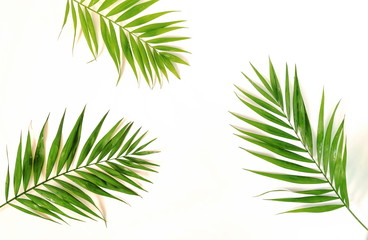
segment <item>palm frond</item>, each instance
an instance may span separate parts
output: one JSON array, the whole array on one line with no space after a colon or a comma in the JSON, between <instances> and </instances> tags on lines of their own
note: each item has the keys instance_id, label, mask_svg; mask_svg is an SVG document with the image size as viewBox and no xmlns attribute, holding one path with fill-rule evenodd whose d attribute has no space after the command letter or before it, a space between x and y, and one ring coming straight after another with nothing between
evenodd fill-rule
<instances>
[{"instance_id":1,"label":"palm frond","mask_svg":"<svg viewBox=\"0 0 368 240\"><path fill-rule=\"evenodd\" d=\"M346 180L347 144L344 128L344 120L338 122L335 118L339 103L335 107L332 115L326 120L325 116L324 95L323 91L320 106L317 131L314 137L309 117L300 88L296 66L294 77L294 84L290 84L288 67L286 64L285 87L282 91L280 82L271 61L269 61L269 81L252 65L253 70L259 79L260 84L243 74L261 96L258 96L237 86L237 96L243 104L256 113L262 121L254 120L237 113L231 113L242 121L258 129L262 133L256 133L240 127L233 126L238 131L237 136L261 148L266 151L260 153L252 150L242 148L251 154L278 167L280 172L268 172L249 170L248 171L271 178L296 184L296 189L280 190L273 190L265 193L273 192L290 193L287 197L266 199L272 201L296 203L306 203L307 205L285 212L326 212L345 207L356 217L351 211L349 205L349 199ZM366 229L364 225L357 219Z\"/></svg>"},{"instance_id":2,"label":"palm frond","mask_svg":"<svg viewBox=\"0 0 368 240\"><path fill-rule=\"evenodd\" d=\"M21 136L16 157L13 174L8 169L5 184L5 197L6 201L0 208L9 205L23 212L55 222L64 222L68 219L80 220L84 218L94 219L98 218L106 220L94 198L98 195L115 199L125 203L119 196L114 196L113 191L128 195L139 196L139 191L145 191L140 182L142 181L151 182L141 175L146 171L156 172L155 169L158 165L144 158L145 156L159 152L146 149L155 139L146 143L142 143L147 132L141 134L141 128L133 130L133 122L124 123L120 120L104 135L98 141L98 136L106 117L107 113L101 119L84 144L80 143L85 112L84 108L66 139L66 143L62 145L62 135L65 113L63 115L51 146L47 153L45 145L45 131L48 122L47 118L35 144L31 143L31 135L28 131L25 146ZM12 187L12 198L9 191Z\"/></svg>"},{"instance_id":3,"label":"palm frond","mask_svg":"<svg viewBox=\"0 0 368 240\"><path fill-rule=\"evenodd\" d=\"M66 25L67 22L71 17L74 29L73 46L73 50L78 33L81 32L85 39L94 59L98 56L102 44L106 47L115 65L119 75L117 83L119 83L122 73L125 60L130 65L137 79L141 74L150 87L153 87L157 80L161 86L165 77L168 81L168 72L170 72L180 79L180 76L176 66L178 64L190 65L178 54L185 53L190 53L185 50L171 45L175 42L187 39L187 37L170 36L166 34L184 27L176 25L185 21L184 20L156 22L157 18L176 11L166 11L148 14L143 13L145 10L158 1L158 0L82 0L67 0L62 28Z\"/></svg>"}]
</instances>

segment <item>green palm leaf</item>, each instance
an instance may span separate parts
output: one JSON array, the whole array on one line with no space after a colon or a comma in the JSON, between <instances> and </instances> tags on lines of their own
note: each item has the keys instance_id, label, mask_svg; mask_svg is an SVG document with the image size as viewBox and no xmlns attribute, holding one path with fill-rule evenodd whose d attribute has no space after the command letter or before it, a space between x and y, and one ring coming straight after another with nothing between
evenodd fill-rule
<instances>
[{"instance_id":1,"label":"green palm leaf","mask_svg":"<svg viewBox=\"0 0 368 240\"><path fill-rule=\"evenodd\" d=\"M278 167L280 172L268 172L249 170L248 171L271 178L291 183L302 188L298 190L271 190L259 196L273 192L280 192L292 195L287 197L267 199L274 201L296 203L305 203L309 204L286 212L288 213L303 212L315 213L331 211L345 206L364 228L368 230L350 209L346 178L347 146L344 128L344 120L339 122L335 119L339 103L335 107L332 115L326 121L324 113L324 92L322 98L319 113L317 133L313 134L309 117L300 88L296 67L293 86L289 78L288 66L286 66L285 83L284 91L281 90L281 84L271 61L269 61L269 81L252 65L253 70L261 82L257 83L244 74L243 74L258 92L260 96L238 87L239 92L237 96L243 104L258 114L261 120L253 120L236 113L231 113L243 122L258 129L257 133L238 127L233 127L239 132L238 136L246 141L256 145L265 151L261 153L252 150L244 149L249 153ZM282 170L289 171L283 174ZM300 194L305 195L300 198Z\"/></svg>"},{"instance_id":2,"label":"green palm leaf","mask_svg":"<svg viewBox=\"0 0 368 240\"><path fill-rule=\"evenodd\" d=\"M171 34L176 30L184 27L176 25L184 22L183 20L158 22L156 19L175 11L169 11L147 14L144 11L159 0L93 0L87 1L67 0L62 29L63 29L71 15L74 31L73 50L77 34L80 30L85 39L94 59L96 59L101 49L101 45L104 45L109 53L114 63L119 75L117 83L119 83L122 73L125 61L130 65L137 79L141 75L150 87L153 87L157 81L162 86L164 76L168 81L168 76L167 72L171 72L175 76L180 79L176 64L181 64L188 65L187 61L183 59L180 53L189 53L183 49L171 46L174 42L187 39L187 37L175 37L166 34Z\"/></svg>"},{"instance_id":3,"label":"green palm leaf","mask_svg":"<svg viewBox=\"0 0 368 240\"><path fill-rule=\"evenodd\" d=\"M81 220L85 218L106 220L94 198L98 195L108 197L124 202L119 196L115 196L114 192L135 196L139 196L139 190L146 190L141 186L140 181L150 181L141 176L142 171L154 171L158 165L142 158L143 153L155 153L159 151L152 151L145 149L153 140L142 144L145 133L141 134L139 129L132 133L133 122L124 123L120 120L104 135L98 141L98 136L106 118L107 112L101 119L84 144L81 144L81 138L85 111L84 108L67 138L65 144L61 143L65 112L62 117L54 139L47 155L44 134L48 121L48 117L43 126L36 143L32 144L30 132L27 136L26 144L23 144L22 137L19 143L13 174L11 174L8 167L5 183L5 202L0 208L9 205L23 212L55 222L66 222L66 219ZM9 189L13 188L14 195L11 197ZM34 155L32 150L35 146ZM13 177L12 186L10 183ZM80 147L80 153L77 152Z\"/></svg>"}]
</instances>

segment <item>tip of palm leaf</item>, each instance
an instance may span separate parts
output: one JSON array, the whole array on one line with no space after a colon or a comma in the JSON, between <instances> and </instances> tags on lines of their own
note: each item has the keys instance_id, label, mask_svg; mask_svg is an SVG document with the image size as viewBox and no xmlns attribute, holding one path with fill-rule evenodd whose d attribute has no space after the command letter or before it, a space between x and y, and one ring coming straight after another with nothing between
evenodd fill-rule
<instances>
[{"instance_id":1,"label":"tip of palm leaf","mask_svg":"<svg viewBox=\"0 0 368 240\"><path fill-rule=\"evenodd\" d=\"M57 38L57 40L59 40L62 32L63 30L62 28Z\"/></svg>"},{"instance_id":2,"label":"tip of palm leaf","mask_svg":"<svg viewBox=\"0 0 368 240\"><path fill-rule=\"evenodd\" d=\"M286 211L284 212L276 213L276 215L286 214L287 213L291 213L291 211Z\"/></svg>"},{"instance_id":3,"label":"tip of palm leaf","mask_svg":"<svg viewBox=\"0 0 368 240\"><path fill-rule=\"evenodd\" d=\"M238 85L234 84L234 85L239 91L244 92L244 90L240 87ZM236 93L235 90L234 93Z\"/></svg>"},{"instance_id":4,"label":"tip of palm leaf","mask_svg":"<svg viewBox=\"0 0 368 240\"><path fill-rule=\"evenodd\" d=\"M234 92L236 96L239 100L244 101L239 95L238 93L234 91Z\"/></svg>"},{"instance_id":5,"label":"tip of palm leaf","mask_svg":"<svg viewBox=\"0 0 368 240\"><path fill-rule=\"evenodd\" d=\"M248 80L252 82L252 80L243 72L242 71L243 76L248 79ZM253 65L252 64L252 66L253 66Z\"/></svg>"},{"instance_id":6,"label":"tip of palm leaf","mask_svg":"<svg viewBox=\"0 0 368 240\"><path fill-rule=\"evenodd\" d=\"M108 227L106 219L104 219L105 227L107 228Z\"/></svg>"},{"instance_id":7,"label":"tip of palm leaf","mask_svg":"<svg viewBox=\"0 0 368 240\"><path fill-rule=\"evenodd\" d=\"M105 117L109 114L110 110L109 110L105 113L104 117Z\"/></svg>"},{"instance_id":8,"label":"tip of palm leaf","mask_svg":"<svg viewBox=\"0 0 368 240\"><path fill-rule=\"evenodd\" d=\"M249 63L255 72L258 72L257 68L250 62Z\"/></svg>"},{"instance_id":9,"label":"tip of palm leaf","mask_svg":"<svg viewBox=\"0 0 368 240\"><path fill-rule=\"evenodd\" d=\"M341 102L341 98L336 105L334 111L335 112L336 112Z\"/></svg>"},{"instance_id":10,"label":"tip of palm leaf","mask_svg":"<svg viewBox=\"0 0 368 240\"><path fill-rule=\"evenodd\" d=\"M49 112L46 119L46 123L47 122L50 116L50 114Z\"/></svg>"},{"instance_id":11,"label":"tip of palm leaf","mask_svg":"<svg viewBox=\"0 0 368 240\"><path fill-rule=\"evenodd\" d=\"M273 192L286 191L288 190L278 189L277 190L273 190L267 191L253 197L259 197ZM271 200L269 199L263 199L266 200Z\"/></svg>"},{"instance_id":12,"label":"tip of palm leaf","mask_svg":"<svg viewBox=\"0 0 368 240\"><path fill-rule=\"evenodd\" d=\"M72 50L72 56L74 56L75 42L76 41L73 41Z\"/></svg>"},{"instance_id":13,"label":"tip of palm leaf","mask_svg":"<svg viewBox=\"0 0 368 240\"><path fill-rule=\"evenodd\" d=\"M46 219L49 220L55 223L62 225L60 222L50 219Z\"/></svg>"},{"instance_id":14,"label":"tip of palm leaf","mask_svg":"<svg viewBox=\"0 0 368 240\"><path fill-rule=\"evenodd\" d=\"M237 130L238 130L240 129L236 126L231 124L229 124L231 127Z\"/></svg>"},{"instance_id":15,"label":"tip of palm leaf","mask_svg":"<svg viewBox=\"0 0 368 240\"><path fill-rule=\"evenodd\" d=\"M119 69L118 74L118 78L116 82L116 87L120 82L120 81L122 78L123 74L123 70L121 69ZM138 81L138 77L135 73L137 79Z\"/></svg>"},{"instance_id":16,"label":"tip of palm leaf","mask_svg":"<svg viewBox=\"0 0 368 240\"><path fill-rule=\"evenodd\" d=\"M239 137L241 138L243 137L239 134L235 133L233 133L234 135ZM240 146L240 148L241 148L241 147Z\"/></svg>"},{"instance_id":17,"label":"tip of palm leaf","mask_svg":"<svg viewBox=\"0 0 368 240\"><path fill-rule=\"evenodd\" d=\"M96 56L95 58L88 61L87 64L88 64L94 61L97 61Z\"/></svg>"},{"instance_id":18,"label":"tip of palm leaf","mask_svg":"<svg viewBox=\"0 0 368 240\"><path fill-rule=\"evenodd\" d=\"M119 199L120 201L126 204L130 207L132 207L131 204L121 199Z\"/></svg>"},{"instance_id":19,"label":"tip of palm leaf","mask_svg":"<svg viewBox=\"0 0 368 240\"><path fill-rule=\"evenodd\" d=\"M248 152L248 153L252 153L253 152L249 150L242 147L238 147L241 149ZM240 135L237 136L242 137Z\"/></svg>"},{"instance_id":20,"label":"tip of palm leaf","mask_svg":"<svg viewBox=\"0 0 368 240\"><path fill-rule=\"evenodd\" d=\"M8 162L9 162L8 151L8 146L6 145L5 149L6 147L6 154Z\"/></svg>"},{"instance_id":21,"label":"tip of palm leaf","mask_svg":"<svg viewBox=\"0 0 368 240\"><path fill-rule=\"evenodd\" d=\"M268 193L266 192L267 193L262 193L254 196L252 197L257 198L266 194Z\"/></svg>"},{"instance_id":22,"label":"tip of palm leaf","mask_svg":"<svg viewBox=\"0 0 368 240\"><path fill-rule=\"evenodd\" d=\"M77 218L71 217L70 218L76 221L82 222L86 222L85 221Z\"/></svg>"},{"instance_id":23,"label":"tip of palm leaf","mask_svg":"<svg viewBox=\"0 0 368 240\"><path fill-rule=\"evenodd\" d=\"M60 220L66 224L66 225L70 226L70 224L66 221L63 219Z\"/></svg>"}]
</instances>

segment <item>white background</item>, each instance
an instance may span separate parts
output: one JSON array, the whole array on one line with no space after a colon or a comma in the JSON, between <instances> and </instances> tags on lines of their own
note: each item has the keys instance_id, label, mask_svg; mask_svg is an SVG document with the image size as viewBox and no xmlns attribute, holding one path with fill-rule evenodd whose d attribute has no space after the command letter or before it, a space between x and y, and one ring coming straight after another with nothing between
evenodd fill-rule
<instances>
[{"instance_id":1,"label":"white background","mask_svg":"<svg viewBox=\"0 0 368 240\"><path fill-rule=\"evenodd\" d=\"M352 209L368 225L368 146L367 75L368 58L368 18L366 1L289 1L283 0L229 1L162 0L151 9L182 11L172 15L172 19L187 19L188 29L181 32L193 38L179 44L194 53L187 57L192 67L180 67L182 80L176 80L172 75L170 83L151 91L144 83L139 88L128 67L119 85L115 88L116 72L106 50L96 62L86 64L91 58L83 39L79 41L73 56L71 49L73 31L69 22L59 41L57 38L64 13L65 1L37 0L1 1L0 28L0 193L3 192L6 162L5 146L8 145L10 161L14 163L20 131L25 132L30 125L31 132L38 133L47 114L51 113L49 133L50 141L63 111L67 107L66 131L69 131L81 109L87 104L84 138L106 111L111 109L106 128L123 116L150 131L149 137L159 137L154 147L163 151L154 158L161 166L158 174L149 175L154 185L145 185L149 191L140 198L130 199L131 207L112 200L104 199L108 220L108 228L101 222L73 223L69 226L59 225L29 216L9 207L0 209L0 239L92 239L177 240L198 239L202 240L279 239L367 239L367 233L345 209L323 214L275 214L297 206L287 203L275 203L252 197L264 191L287 186L283 183L246 172L241 168L260 169L267 165L238 148L247 144L234 136L230 124L241 124L227 110L248 114L249 110L240 104L233 93L235 83L245 87L249 86L240 71L252 75L249 60L267 74L268 55L272 58L278 73L283 76L285 61L291 66L297 63L302 88L314 127L321 91L325 86L328 107L342 98L342 107L338 114L340 118L346 113L346 126L349 145L348 182Z\"/></svg>"}]
</instances>

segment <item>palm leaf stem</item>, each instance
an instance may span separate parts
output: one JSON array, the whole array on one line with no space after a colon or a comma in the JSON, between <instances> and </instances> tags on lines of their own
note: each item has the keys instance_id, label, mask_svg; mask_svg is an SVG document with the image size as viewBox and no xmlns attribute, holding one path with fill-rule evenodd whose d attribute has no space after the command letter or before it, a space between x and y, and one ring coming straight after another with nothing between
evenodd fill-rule
<instances>
[{"instance_id":1,"label":"palm leaf stem","mask_svg":"<svg viewBox=\"0 0 368 240\"><path fill-rule=\"evenodd\" d=\"M361 221L354 213L348 206L345 206L347 209L352 215L361 225L362 226L368 231L368 229Z\"/></svg>"},{"instance_id":2,"label":"palm leaf stem","mask_svg":"<svg viewBox=\"0 0 368 240\"><path fill-rule=\"evenodd\" d=\"M278 102L277 106L278 106L280 111L285 115L289 125L292 129L296 136L296 137L298 140L303 146L303 147L306 151L317 167L319 171L320 171L327 182L328 183L335 194L346 208L351 214L361 225L363 227L368 231L368 227L364 225L360 219L359 219L345 202L333 185L330 180L314 158L313 153L312 155L309 149L308 149L303 141L297 132L297 131L291 121L290 116L291 115L287 115L282 107Z\"/></svg>"},{"instance_id":3,"label":"palm leaf stem","mask_svg":"<svg viewBox=\"0 0 368 240\"><path fill-rule=\"evenodd\" d=\"M75 168L58 174L41 182L34 186L28 189L10 199L1 205L0 204L0 209L13 201L17 199L23 195L40 186L57 178L61 177L66 174L69 173L88 167L92 166L106 162L112 161L120 158L125 156L118 156L120 157L111 158L104 160L99 161L94 163L90 163L86 165Z\"/></svg>"}]
</instances>

